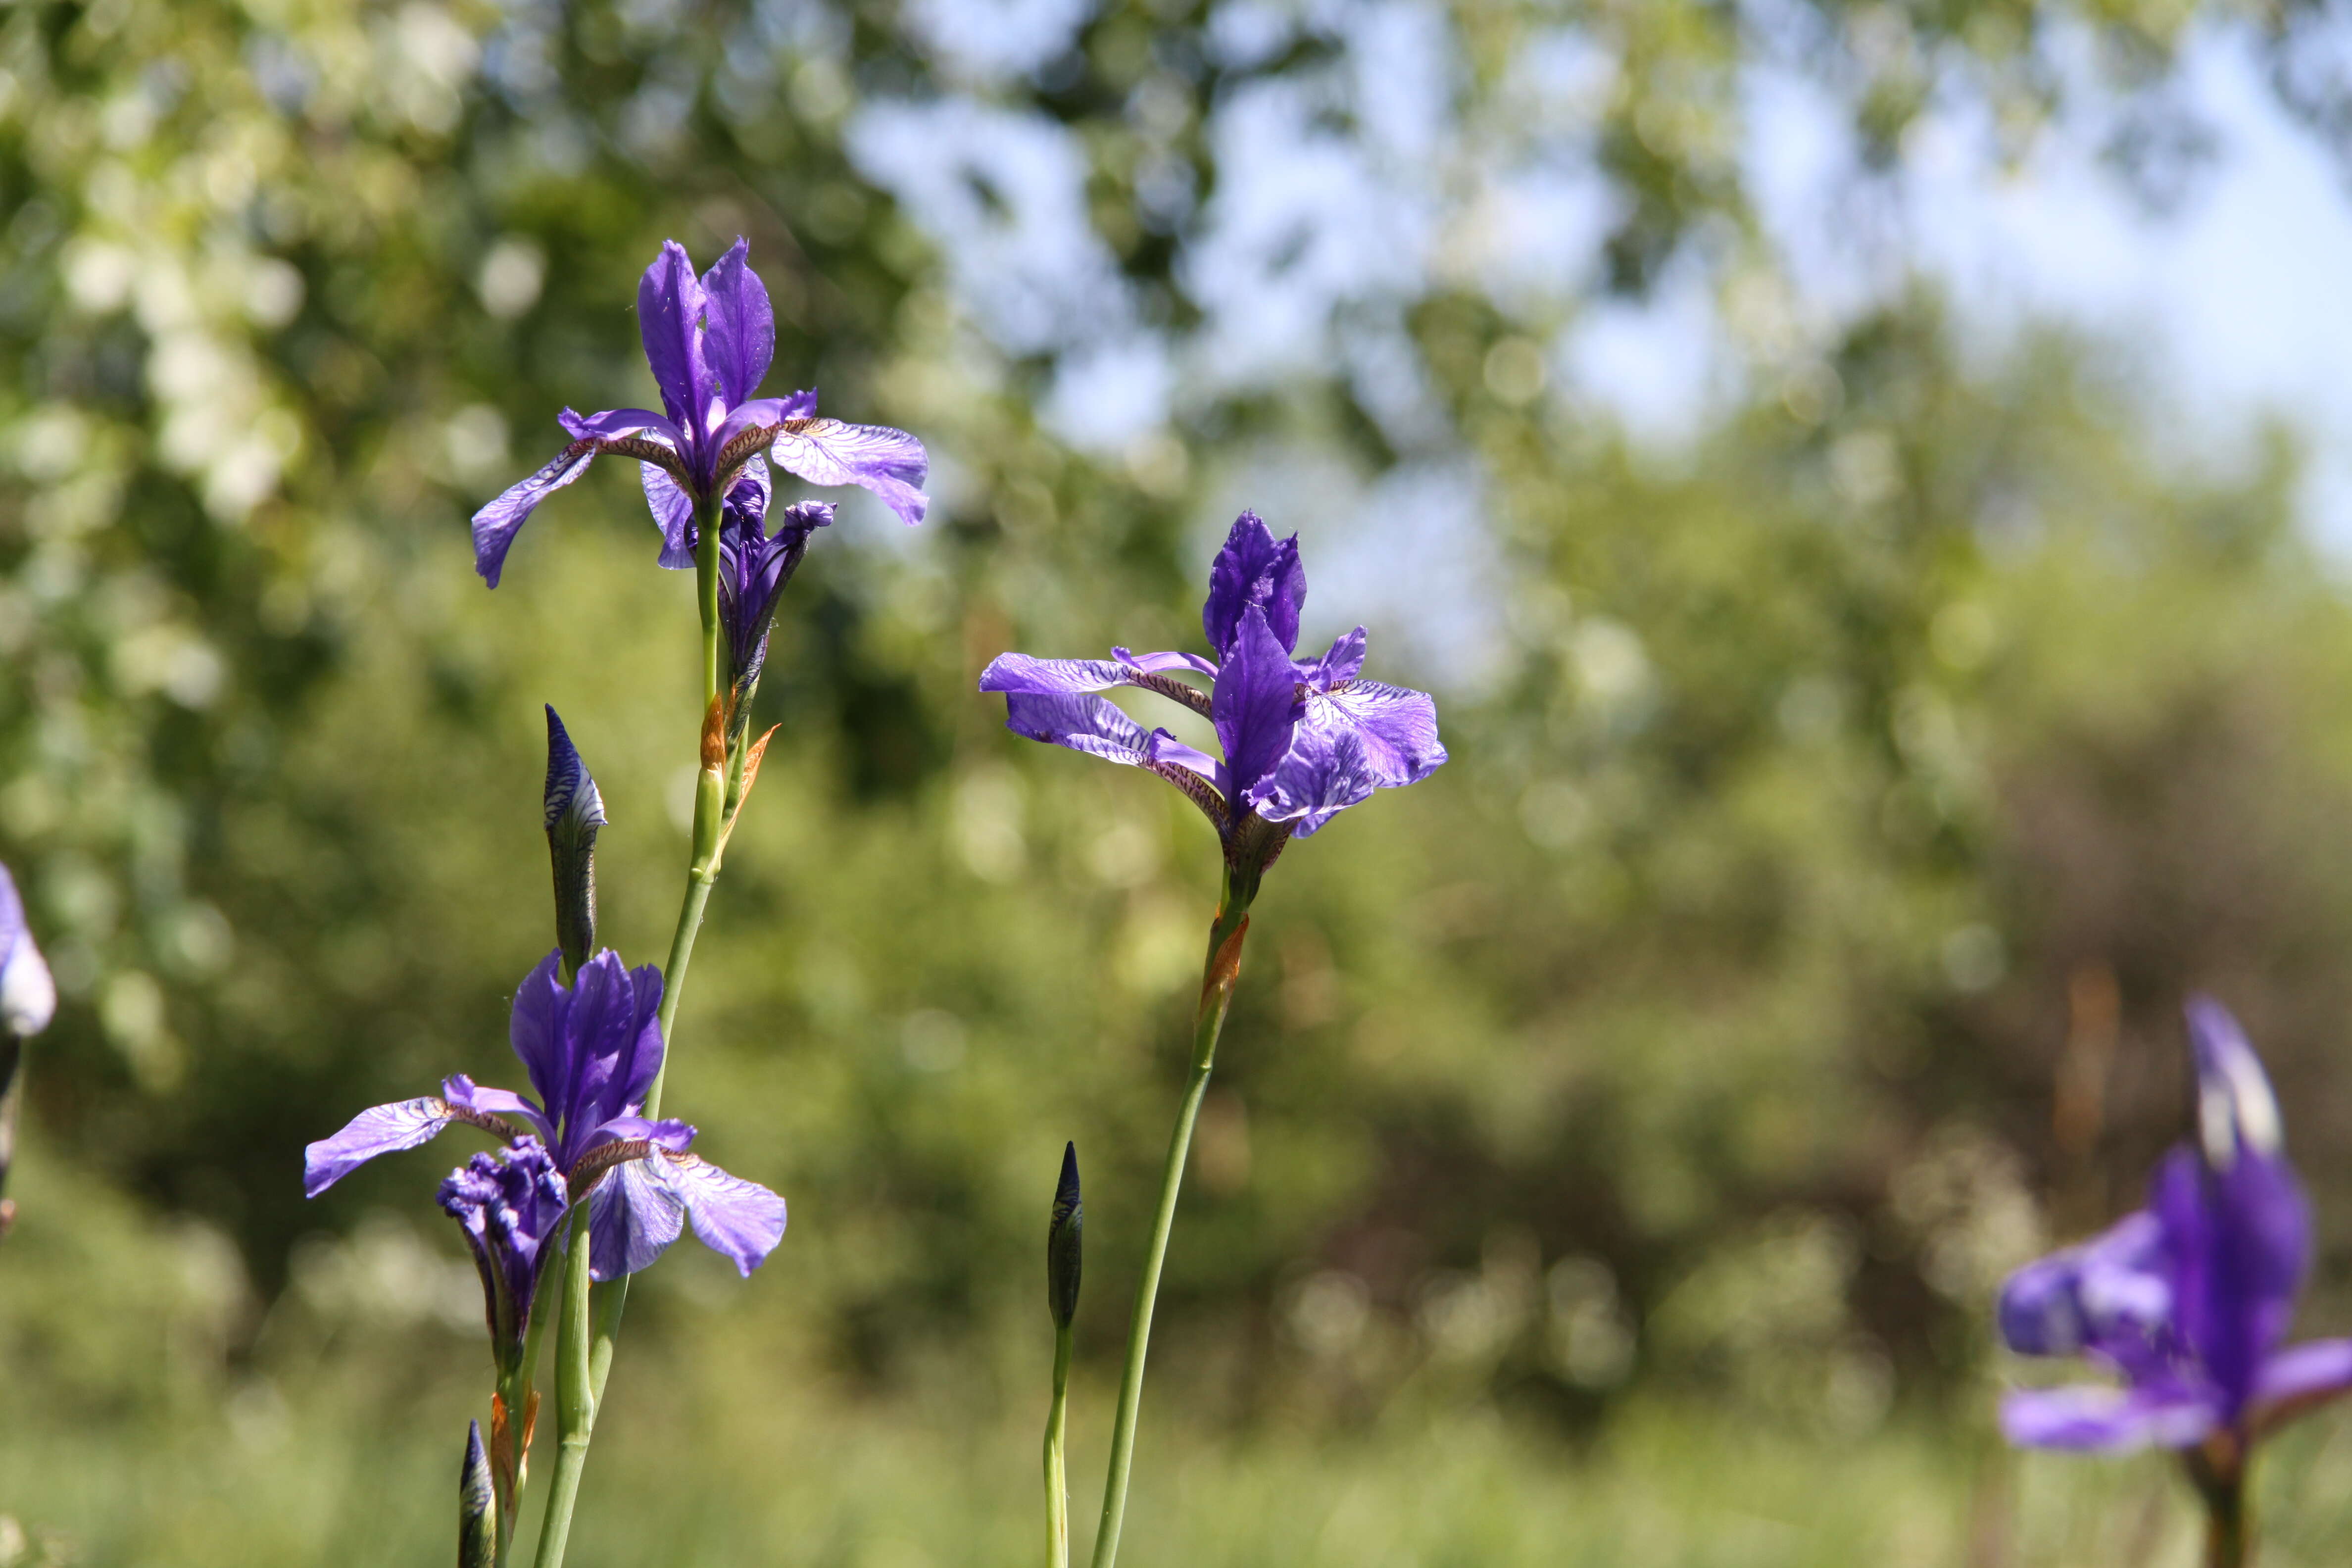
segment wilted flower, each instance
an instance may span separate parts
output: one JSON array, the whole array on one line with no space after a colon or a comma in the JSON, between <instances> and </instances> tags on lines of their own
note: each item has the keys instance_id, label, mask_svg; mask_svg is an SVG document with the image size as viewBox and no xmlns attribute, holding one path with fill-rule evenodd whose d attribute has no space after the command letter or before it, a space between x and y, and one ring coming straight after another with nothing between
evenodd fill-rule
<instances>
[{"instance_id":1,"label":"wilted flower","mask_svg":"<svg viewBox=\"0 0 2352 1568\"><path fill-rule=\"evenodd\" d=\"M421 1145L455 1121L480 1127L509 1143L508 1162L495 1172L467 1170L500 1187L519 1177L538 1181L533 1149L541 1150L564 1184L568 1204L589 1201L593 1277L605 1280L643 1268L658 1258L690 1219L698 1237L749 1274L780 1241L787 1222L784 1200L762 1185L739 1179L688 1152L696 1130L681 1121L649 1121L638 1113L661 1065L665 1046L656 1016L664 983L657 968L628 969L607 949L583 965L568 989L558 978L560 954L551 952L524 979L514 1002L509 1036L540 1100L478 1085L462 1074L445 1079L441 1094L374 1107L306 1151L305 1194L313 1197L372 1157ZM536 1186L512 1210L534 1238L551 1234L552 1221L541 1226L547 1191Z\"/></svg>"},{"instance_id":2,"label":"wilted flower","mask_svg":"<svg viewBox=\"0 0 2352 1568\"><path fill-rule=\"evenodd\" d=\"M715 497L765 511L769 458L792 474L820 486L860 485L872 490L908 524L922 521L928 458L919 441L902 431L817 417L814 389L769 399L753 395L770 368L774 348L774 319L765 287L747 265L748 244L741 238L698 279L683 247L668 240L641 281L638 296L641 338L665 410L612 409L583 417L566 407L559 420L573 440L555 459L482 508L471 521L479 573L495 588L515 534L545 497L577 479L600 452L636 458L651 511L663 535L662 565L679 568L694 565L696 506Z\"/></svg>"},{"instance_id":3,"label":"wilted flower","mask_svg":"<svg viewBox=\"0 0 2352 1568\"><path fill-rule=\"evenodd\" d=\"M2233 1019L2217 1002L2199 997L2187 1009L2198 1078L2198 1142L2171 1150L2154 1174L2148 1204L2096 1238L2023 1268L2003 1286L1997 1310L2000 1337L2012 1351L2037 1356L2083 1355L2122 1377L2123 1387L2084 1386L2013 1392L2003 1404L2002 1424L2011 1441L2026 1446L2110 1451L2145 1446L2200 1449L2207 1465L2232 1471L2252 1442L2293 1415L2352 1388L2352 1340L2315 1341L2280 1350L2310 1258L2309 1216L2300 1185L2284 1152L2280 1111L2259 1060Z\"/></svg>"},{"instance_id":4,"label":"wilted flower","mask_svg":"<svg viewBox=\"0 0 2352 1568\"><path fill-rule=\"evenodd\" d=\"M1288 837L1307 837L1337 813L1382 789L1417 783L1447 759L1437 734L1433 701L1426 694L1359 679L1367 641L1361 626L1342 637L1317 659L1294 659L1306 587L1296 536L1277 542L1254 511L1239 516L1213 564L1202 623L1214 659L1181 652L1135 654L1116 647L1109 660L1041 659L1013 652L996 658L981 677L980 689L1008 694L1008 726L1018 733L1150 771L1182 789L1215 825L1235 874L1251 879L1276 856ZM1139 687L1179 702L1211 720L1224 754L1222 761L1183 744L1163 729L1147 731L1097 692L1118 687ZM1208 678L1209 691L1179 678L1185 674Z\"/></svg>"}]
</instances>

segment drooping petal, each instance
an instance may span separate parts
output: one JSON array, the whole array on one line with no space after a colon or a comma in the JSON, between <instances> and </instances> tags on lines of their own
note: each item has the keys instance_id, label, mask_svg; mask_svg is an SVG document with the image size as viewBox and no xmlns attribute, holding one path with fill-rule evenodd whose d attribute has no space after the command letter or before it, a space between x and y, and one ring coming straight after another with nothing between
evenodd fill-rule
<instances>
[{"instance_id":1,"label":"drooping petal","mask_svg":"<svg viewBox=\"0 0 2352 1568\"><path fill-rule=\"evenodd\" d=\"M1018 692L1008 695L1008 728L1025 737L1067 747L1118 763L1160 772L1171 768L1187 771L1204 779L1213 779L1218 764L1214 759L1176 740L1164 730L1147 731L1113 704L1098 697Z\"/></svg>"},{"instance_id":2,"label":"drooping petal","mask_svg":"<svg viewBox=\"0 0 2352 1568\"><path fill-rule=\"evenodd\" d=\"M696 563L693 542L694 502L664 469L653 463L640 463L641 485L662 542L657 563L662 567L676 570L695 568Z\"/></svg>"},{"instance_id":3,"label":"drooping petal","mask_svg":"<svg viewBox=\"0 0 2352 1568\"><path fill-rule=\"evenodd\" d=\"M314 1197L362 1164L380 1155L412 1149L430 1141L456 1119L451 1106L441 1097L429 1096L373 1107L362 1111L331 1137L308 1144L305 1151L304 1189L306 1197Z\"/></svg>"},{"instance_id":4,"label":"drooping petal","mask_svg":"<svg viewBox=\"0 0 2352 1568\"><path fill-rule=\"evenodd\" d=\"M1218 672L1217 663L1200 656L1178 651L1151 652L1139 655L1123 647L1113 647L1113 659L1143 673L1161 673L1182 669L1213 678Z\"/></svg>"},{"instance_id":5,"label":"drooping petal","mask_svg":"<svg viewBox=\"0 0 2352 1568\"><path fill-rule=\"evenodd\" d=\"M2110 1453L2147 1447L2184 1447L2199 1443L2221 1423L2215 1404L2184 1388L2120 1389L2083 1385L2044 1390L2015 1391L2004 1398L2000 1417L2009 1441L2021 1446Z\"/></svg>"},{"instance_id":6,"label":"drooping petal","mask_svg":"<svg viewBox=\"0 0 2352 1568\"><path fill-rule=\"evenodd\" d=\"M929 500L920 488L928 476L928 456L919 439L893 427L855 425L828 418L788 419L769 449L772 460L792 474L819 486L857 485L870 489L908 525L920 523L926 513Z\"/></svg>"},{"instance_id":7,"label":"drooping petal","mask_svg":"<svg viewBox=\"0 0 2352 1568\"><path fill-rule=\"evenodd\" d=\"M637 298L642 343L670 421L687 434L687 449L695 451L709 435L710 405L718 387L704 355L702 325L707 305L702 286L683 247L666 239L660 253L642 277Z\"/></svg>"},{"instance_id":8,"label":"drooping petal","mask_svg":"<svg viewBox=\"0 0 2352 1568\"><path fill-rule=\"evenodd\" d=\"M698 1240L734 1262L746 1278L779 1245L786 1227L787 1213L784 1199L763 1185L735 1176L691 1154L655 1154L646 1162L687 1212Z\"/></svg>"},{"instance_id":9,"label":"drooping petal","mask_svg":"<svg viewBox=\"0 0 2352 1568\"><path fill-rule=\"evenodd\" d=\"M751 399L772 362L775 334L772 310L764 284L748 265L748 241L740 238L702 278L706 324L704 353L730 409Z\"/></svg>"},{"instance_id":10,"label":"drooping petal","mask_svg":"<svg viewBox=\"0 0 2352 1568\"><path fill-rule=\"evenodd\" d=\"M982 692L1069 694L1096 692L1130 685L1139 669L1114 660L1072 659L1043 659L1014 652L999 655L982 674L978 689Z\"/></svg>"},{"instance_id":11,"label":"drooping petal","mask_svg":"<svg viewBox=\"0 0 2352 1568\"><path fill-rule=\"evenodd\" d=\"M683 1205L651 1171L645 1160L619 1163L607 1172L590 1194L591 1272L595 1280L607 1281L648 1267L677 1238L683 1226Z\"/></svg>"},{"instance_id":12,"label":"drooping petal","mask_svg":"<svg viewBox=\"0 0 2352 1568\"><path fill-rule=\"evenodd\" d=\"M1425 693L1371 681L1352 679L1328 688L1308 685L1301 730L1334 732L1346 728L1360 737L1370 767L1381 787L1400 787L1422 781L1448 759L1439 737L1433 700Z\"/></svg>"},{"instance_id":13,"label":"drooping petal","mask_svg":"<svg viewBox=\"0 0 2352 1568\"><path fill-rule=\"evenodd\" d=\"M677 426L666 417L647 410L633 408L608 410L583 416L567 407L559 414L559 424L576 439L615 439L641 434L657 437L660 444L682 451L687 441Z\"/></svg>"},{"instance_id":14,"label":"drooping petal","mask_svg":"<svg viewBox=\"0 0 2352 1568\"><path fill-rule=\"evenodd\" d=\"M1312 731L1301 724L1291 745L1271 773L1254 788L1249 800L1258 815L1273 822L1293 822L1293 837L1309 837L1339 811L1367 799L1383 783L1360 733L1350 728Z\"/></svg>"},{"instance_id":15,"label":"drooping petal","mask_svg":"<svg viewBox=\"0 0 2352 1568\"><path fill-rule=\"evenodd\" d=\"M1296 647L1306 588L1296 535L1278 542L1255 511L1244 511L1236 520L1212 566L1210 589L1203 609L1202 625L1213 655L1223 660L1241 629L1244 610L1254 605L1261 609L1286 655Z\"/></svg>"},{"instance_id":16,"label":"drooping petal","mask_svg":"<svg viewBox=\"0 0 2352 1568\"><path fill-rule=\"evenodd\" d=\"M445 1079L441 1089L455 1120L461 1120L506 1138L527 1132L545 1142L553 1136L551 1125L539 1106L509 1090L476 1085L469 1077L460 1074Z\"/></svg>"},{"instance_id":17,"label":"drooping petal","mask_svg":"<svg viewBox=\"0 0 2352 1568\"><path fill-rule=\"evenodd\" d=\"M2352 1390L2352 1338L2302 1342L2273 1354L2261 1368L2253 1391L2251 1424L2257 1427L2271 1427Z\"/></svg>"},{"instance_id":18,"label":"drooping petal","mask_svg":"<svg viewBox=\"0 0 2352 1568\"><path fill-rule=\"evenodd\" d=\"M1296 675L1288 652L1270 627L1263 608L1254 603L1243 609L1240 623L1223 660L1212 699L1212 717L1225 756L1225 770L1219 780L1237 809L1256 792L1290 748L1300 710Z\"/></svg>"},{"instance_id":19,"label":"drooping petal","mask_svg":"<svg viewBox=\"0 0 2352 1568\"><path fill-rule=\"evenodd\" d=\"M530 477L516 484L483 506L470 521L478 574L492 589L499 585L504 563L518 531L545 497L576 480L598 453L593 441L576 441Z\"/></svg>"}]
</instances>

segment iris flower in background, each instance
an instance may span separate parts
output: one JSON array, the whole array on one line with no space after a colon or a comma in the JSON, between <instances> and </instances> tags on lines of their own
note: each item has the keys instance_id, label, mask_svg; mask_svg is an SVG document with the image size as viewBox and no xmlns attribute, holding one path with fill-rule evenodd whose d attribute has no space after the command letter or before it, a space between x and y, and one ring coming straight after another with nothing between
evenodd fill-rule
<instances>
[{"instance_id":1,"label":"iris flower in background","mask_svg":"<svg viewBox=\"0 0 2352 1568\"><path fill-rule=\"evenodd\" d=\"M42 1032L53 1018L57 997L52 975L31 933L13 878L5 867L0 867L0 1031L21 1039Z\"/></svg>"},{"instance_id":2,"label":"iris flower in background","mask_svg":"<svg viewBox=\"0 0 2352 1568\"><path fill-rule=\"evenodd\" d=\"M569 988L559 978L560 953L551 953L524 979L514 1002L509 1036L539 1100L452 1076L439 1094L374 1107L306 1151L305 1194L314 1197L370 1158L421 1145L457 1121L480 1127L505 1141L506 1149L471 1161L443 1186L443 1205L464 1223L482 1267L494 1329L528 1321L531 1285L547 1255L542 1246L574 1205L589 1201L592 1272L599 1281L635 1272L653 1263L690 1221L698 1237L748 1275L780 1242L787 1221L784 1201L764 1186L735 1177L688 1152L697 1131L683 1121L647 1121L638 1111L661 1064L665 1046L656 1017L664 981L652 965L631 971L608 949L583 964Z\"/></svg>"},{"instance_id":3,"label":"iris flower in background","mask_svg":"<svg viewBox=\"0 0 2352 1568\"><path fill-rule=\"evenodd\" d=\"M919 440L896 428L852 425L817 416L814 389L766 399L754 395L772 360L775 334L772 310L764 286L748 266L748 243L740 239L698 279L683 247L668 240L640 282L637 302L643 346L660 394L664 412L623 408L583 416L566 407L559 420L572 440L556 458L483 507L471 521L478 573L495 588L515 535L542 500L577 479L599 453L637 458L648 503L664 539L660 564L679 569L694 565L696 507L720 495L739 509L766 510L769 460L814 485L866 487L910 525L925 516L928 458Z\"/></svg>"},{"instance_id":4,"label":"iris flower in background","mask_svg":"<svg viewBox=\"0 0 2352 1568\"><path fill-rule=\"evenodd\" d=\"M2217 1002L2199 997L2187 1009L2198 1079L2196 1142L2172 1149L2155 1172L2147 1205L2095 1239L2024 1267L2005 1284L1997 1305L2000 1336L2011 1350L2032 1356L2082 1356L2121 1378L2121 1386L2077 1386L2011 1392L2001 1411L2009 1438L2021 1445L2107 1452L2151 1446L2183 1450L2218 1519L2226 1505L2233 1552L2244 1550L2235 1499L2250 1446L2286 1420L2352 1388L2352 1340L2323 1340L2281 1348L2310 1258L2310 1219L2300 1184L2284 1153L2279 1109L2260 1061L2232 1017Z\"/></svg>"},{"instance_id":5,"label":"iris flower in background","mask_svg":"<svg viewBox=\"0 0 2352 1568\"><path fill-rule=\"evenodd\" d=\"M1290 838L1309 837L1339 812L1380 790L1420 782L1447 759L1437 734L1433 700L1426 694L1360 679L1367 637L1360 626L1311 660L1294 658L1307 587L1295 536L1277 542L1255 513L1243 512L1213 564L1202 624L1213 658L1182 652L1135 653L1115 647L1108 660L1043 659L1011 652L991 662L979 689L1007 693L1007 726L1021 734L1150 771L1182 789L1215 825L1236 878L1250 883ZM1140 688L1177 701L1211 721L1223 753L1222 761L1184 744L1162 729L1146 730L1097 692L1120 687ZM1186 675L1207 679L1207 691L1189 682Z\"/></svg>"}]
</instances>

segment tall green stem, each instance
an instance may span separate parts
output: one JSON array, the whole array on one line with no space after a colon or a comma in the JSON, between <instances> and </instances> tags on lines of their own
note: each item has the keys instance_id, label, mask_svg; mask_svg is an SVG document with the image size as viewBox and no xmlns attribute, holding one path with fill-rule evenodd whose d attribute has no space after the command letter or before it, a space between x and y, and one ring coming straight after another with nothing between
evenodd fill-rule
<instances>
[{"instance_id":1,"label":"tall green stem","mask_svg":"<svg viewBox=\"0 0 2352 1568\"><path fill-rule=\"evenodd\" d=\"M1068 1373L1072 1361L1073 1333L1065 1325L1056 1330L1052 1399L1044 1447L1044 1463L1048 1526L1047 1568L1069 1568L1068 1533L1069 1512L1066 1458L1066 1397Z\"/></svg>"},{"instance_id":2,"label":"tall green stem","mask_svg":"<svg viewBox=\"0 0 2352 1568\"><path fill-rule=\"evenodd\" d=\"M593 1287L589 1276L588 1205L577 1209L567 1264L558 1355L559 1453L535 1568L560 1568L597 1409L604 1392L627 1295L627 1276ZM698 779L688 880L664 973L664 990L656 1017L665 1046L662 1064L647 1091L641 1114L656 1118L675 1035L675 1021L691 954L719 869L729 776L740 777L741 763L715 771L709 765L707 738L702 741L706 759ZM722 502L716 498L697 507L697 584L702 638L703 737L708 737L721 691L721 627L719 612L719 540Z\"/></svg>"},{"instance_id":3,"label":"tall green stem","mask_svg":"<svg viewBox=\"0 0 2352 1568\"><path fill-rule=\"evenodd\" d=\"M1135 1303L1112 1439L1103 1510L1092 1560L1093 1568L1110 1568L1115 1561L1124 1518L1149 1340L1156 1299L1192 1136L1213 1068L1214 1054L1234 989L1248 921L1246 901L1236 897L1231 876L1211 931L1202 993L1197 1008L1192 1068L1171 1140L1154 1224Z\"/></svg>"},{"instance_id":4,"label":"tall green stem","mask_svg":"<svg viewBox=\"0 0 2352 1568\"><path fill-rule=\"evenodd\" d=\"M558 1441L554 1472L551 1479L547 1509L535 1559L536 1568L560 1568L568 1541L569 1529L593 1434L596 1406L589 1378L590 1324L589 1318L590 1254L589 1205L583 1202L574 1207L564 1268L563 1289L557 1341L556 1391Z\"/></svg>"}]
</instances>

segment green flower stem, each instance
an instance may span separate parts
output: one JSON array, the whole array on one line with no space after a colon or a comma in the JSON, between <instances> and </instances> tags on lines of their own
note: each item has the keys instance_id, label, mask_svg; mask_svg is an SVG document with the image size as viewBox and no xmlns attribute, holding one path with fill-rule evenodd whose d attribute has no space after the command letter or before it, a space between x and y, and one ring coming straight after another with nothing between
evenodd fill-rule
<instances>
[{"instance_id":1,"label":"green flower stem","mask_svg":"<svg viewBox=\"0 0 2352 1568\"><path fill-rule=\"evenodd\" d=\"M508 1559L525 1483L529 1449L524 1438L530 1430L536 1367L544 1328L556 1292L542 1289L535 1295L532 1313L527 1324L523 1350L518 1364L499 1376L496 1389L506 1411L515 1463L511 1494L498 1499L496 1561L503 1567Z\"/></svg>"},{"instance_id":2,"label":"green flower stem","mask_svg":"<svg viewBox=\"0 0 2352 1568\"><path fill-rule=\"evenodd\" d=\"M590 1384L590 1266L589 1205L583 1203L574 1206L564 1270L556 1356L557 1454L545 1517L535 1558L536 1568L560 1568L568 1541L569 1529L592 1436L597 1404Z\"/></svg>"},{"instance_id":3,"label":"green flower stem","mask_svg":"<svg viewBox=\"0 0 2352 1568\"><path fill-rule=\"evenodd\" d=\"M568 1258L558 1354L559 1453L535 1568L560 1568L598 1405L604 1395L627 1297L627 1276L590 1287L586 1205L576 1210L572 1255ZM716 499L697 506L697 584L702 638L704 766L698 782L688 880L664 973L664 990L656 1018L665 1044L664 1061L647 1091L641 1114L656 1119L688 967L717 873L726 835L729 769L708 764L708 739L720 696L721 627L719 614L719 536L722 502ZM742 763L740 746L731 771L739 779Z\"/></svg>"},{"instance_id":4,"label":"green flower stem","mask_svg":"<svg viewBox=\"0 0 2352 1568\"><path fill-rule=\"evenodd\" d=\"M2186 1468L2207 1510L2205 1568L2247 1568L2253 1561L2253 1538L2246 1501L2246 1454L2237 1439L2225 1435L2210 1438L2204 1446L2182 1451Z\"/></svg>"},{"instance_id":5,"label":"green flower stem","mask_svg":"<svg viewBox=\"0 0 2352 1568\"><path fill-rule=\"evenodd\" d=\"M1112 1568L1122 1529L1148 1346L1156 1298L1192 1132L1213 1065L1214 1053L1233 993L1248 921L1246 897L1239 897L1230 874L1212 928L1196 1022L1192 1068L1171 1136L1155 1218L1134 1309L1113 1434L1102 1515L1092 1560L1093 1568Z\"/></svg>"},{"instance_id":6,"label":"green flower stem","mask_svg":"<svg viewBox=\"0 0 2352 1568\"><path fill-rule=\"evenodd\" d=\"M1044 1447L1044 1461L1048 1525L1047 1568L1068 1568L1068 1496L1066 1462L1066 1390L1073 1349L1073 1331L1065 1325L1056 1329L1052 1398Z\"/></svg>"}]
</instances>

